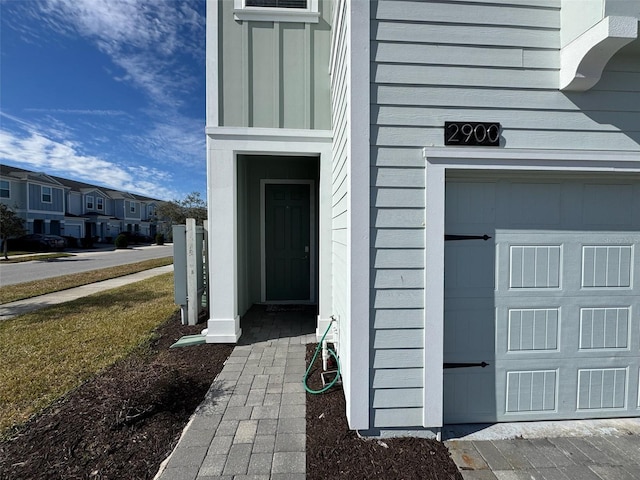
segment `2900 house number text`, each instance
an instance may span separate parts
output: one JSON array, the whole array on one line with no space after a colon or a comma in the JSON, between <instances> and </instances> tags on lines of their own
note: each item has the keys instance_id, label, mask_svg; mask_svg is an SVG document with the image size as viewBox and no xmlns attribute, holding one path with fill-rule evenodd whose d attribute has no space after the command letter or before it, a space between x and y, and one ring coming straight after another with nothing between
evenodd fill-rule
<instances>
[{"instance_id":1,"label":"2900 house number text","mask_svg":"<svg viewBox=\"0 0 640 480\"><path fill-rule=\"evenodd\" d=\"M501 129L500 123L477 122L445 122L445 132L444 145L474 146L499 146L500 141Z\"/></svg>"}]
</instances>

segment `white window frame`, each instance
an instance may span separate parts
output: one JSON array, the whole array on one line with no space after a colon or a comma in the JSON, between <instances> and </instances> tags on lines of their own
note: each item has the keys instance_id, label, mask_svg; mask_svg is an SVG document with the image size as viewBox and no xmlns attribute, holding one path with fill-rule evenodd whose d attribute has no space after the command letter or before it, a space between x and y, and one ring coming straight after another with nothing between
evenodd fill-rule
<instances>
[{"instance_id":1,"label":"white window frame","mask_svg":"<svg viewBox=\"0 0 640 480\"><path fill-rule=\"evenodd\" d=\"M52 202L52 187L46 186L41 186L41 202L51 204ZM48 200L45 199L45 195L48 195ZM48 189L48 194L44 192Z\"/></svg>"},{"instance_id":2,"label":"white window frame","mask_svg":"<svg viewBox=\"0 0 640 480\"><path fill-rule=\"evenodd\" d=\"M0 180L0 198L6 198L10 199L11 197L11 182L8 180ZM1 194L4 191L8 192L6 196ZM6 189L2 186L5 182L7 184Z\"/></svg>"},{"instance_id":3,"label":"white window frame","mask_svg":"<svg viewBox=\"0 0 640 480\"><path fill-rule=\"evenodd\" d=\"M94 210L95 208L95 200L94 196L90 195L89 195L87 196L86 197L86 209L89 210Z\"/></svg>"},{"instance_id":4,"label":"white window frame","mask_svg":"<svg viewBox=\"0 0 640 480\"><path fill-rule=\"evenodd\" d=\"M136 213L137 209L136 206L136 202L129 202L130 207L129 212L132 213Z\"/></svg>"},{"instance_id":5,"label":"white window frame","mask_svg":"<svg viewBox=\"0 0 640 480\"><path fill-rule=\"evenodd\" d=\"M97 196L95 200L95 204L96 210L104 211L104 199L101 197Z\"/></svg>"},{"instance_id":6,"label":"white window frame","mask_svg":"<svg viewBox=\"0 0 640 480\"><path fill-rule=\"evenodd\" d=\"M313 23L318 23L320 15L318 7L318 0L307 0L307 7L304 9L294 8L260 7L246 6L245 0L234 0L234 19L242 21L263 21L286 22Z\"/></svg>"}]
</instances>

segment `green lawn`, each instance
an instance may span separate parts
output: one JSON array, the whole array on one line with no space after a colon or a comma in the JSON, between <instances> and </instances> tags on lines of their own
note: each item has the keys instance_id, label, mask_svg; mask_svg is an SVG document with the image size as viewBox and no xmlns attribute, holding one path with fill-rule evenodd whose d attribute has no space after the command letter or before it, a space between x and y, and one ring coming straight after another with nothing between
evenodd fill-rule
<instances>
[{"instance_id":1,"label":"green lawn","mask_svg":"<svg viewBox=\"0 0 640 480\"><path fill-rule=\"evenodd\" d=\"M171 257L163 257L165 258L155 259L109 268L56 277L13 285L3 286L0 290L0 304L6 303L45 294L80 286L126 275L154 268L172 264L174 259Z\"/></svg>"},{"instance_id":2,"label":"green lawn","mask_svg":"<svg viewBox=\"0 0 640 480\"><path fill-rule=\"evenodd\" d=\"M5 435L10 427L23 422L67 392L149 341L155 328L170 318L177 308L173 302L173 274L165 274L156 277L0 322L0 436Z\"/></svg>"}]
</instances>

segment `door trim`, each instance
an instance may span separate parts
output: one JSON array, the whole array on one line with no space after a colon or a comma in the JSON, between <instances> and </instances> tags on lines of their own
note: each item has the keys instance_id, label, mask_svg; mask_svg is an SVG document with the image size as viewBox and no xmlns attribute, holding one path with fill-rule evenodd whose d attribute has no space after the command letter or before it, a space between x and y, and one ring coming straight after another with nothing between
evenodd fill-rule
<instances>
[{"instance_id":1,"label":"door trim","mask_svg":"<svg viewBox=\"0 0 640 480\"><path fill-rule=\"evenodd\" d=\"M261 285L261 302L268 304L286 304L315 303L316 299L316 241L315 237L316 233L315 202L315 181L303 179L260 179L260 251ZM300 300L284 301L267 301L266 296L266 249L265 245L266 239L266 208L265 196L267 184L294 184L309 185L310 194L309 199L310 247L310 277L309 281L310 289L309 299L301 301Z\"/></svg>"},{"instance_id":2,"label":"door trim","mask_svg":"<svg viewBox=\"0 0 640 480\"><path fill-rule=\"evenodd\" d=\"M425 260L425 296L424 345L431 348L424 348L424 366L423 427L443 427L443 370L444 328L444 244L445 188L447 170L490 171L530 172L550 172L558 174L595 173L640 173L640 163L637 152L522 149L503 149L499 150L427 147L422 150L425 163L425 201L427 206L425 215Z\"/></svg>"}]
</instances>

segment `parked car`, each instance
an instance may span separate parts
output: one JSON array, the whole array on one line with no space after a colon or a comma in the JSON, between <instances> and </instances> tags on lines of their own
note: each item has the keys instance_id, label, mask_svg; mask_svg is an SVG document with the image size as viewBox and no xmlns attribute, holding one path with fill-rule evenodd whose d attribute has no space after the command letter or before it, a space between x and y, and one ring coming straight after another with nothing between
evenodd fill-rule
<instances>
[{"instance_id":1,"label":"parked car","mask_svg":"<svg viewBox=\"0 0 640 480\"><path fill-rule=\"evenodd\" d=\"M57 235L35 234L27 234L16 239L15 242L17 248L21 248L27 250L43 251L62 250L66 247L66 243L65 239Z\"/></svg>"}]
</instances>

